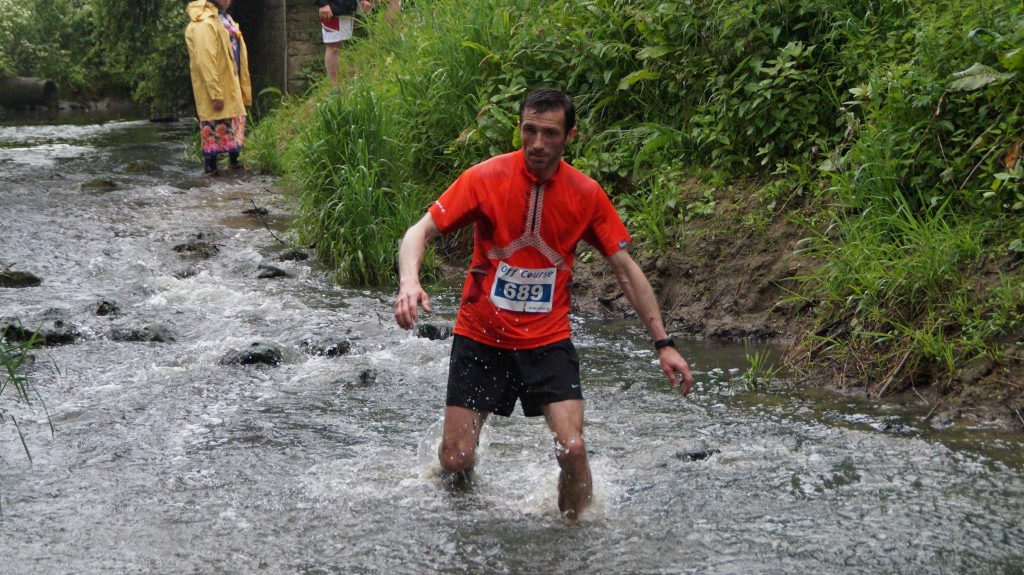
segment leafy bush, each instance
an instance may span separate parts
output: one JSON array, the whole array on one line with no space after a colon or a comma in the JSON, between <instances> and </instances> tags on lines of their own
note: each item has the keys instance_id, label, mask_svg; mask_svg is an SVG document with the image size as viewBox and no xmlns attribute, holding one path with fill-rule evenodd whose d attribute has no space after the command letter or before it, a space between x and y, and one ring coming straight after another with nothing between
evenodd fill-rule
<instances>
[{"instance_id":1,"label":"leafy bush","mask_svg":"<svg viewBox=\"0 0 1024 575\"><path fill-rule=\"evenodd\" d=\"M94 18L91 24L95 38L93 49L102 65L102 70L112 78L117 85L126 87L135 101L148 104L156 113L176 110L182 102L189 101L191 97L191 85L188 66L188 57L183 35L187 20L184 11L185 2L181 0L161 0L145 2L125 2L118 0L87 0L93 7Z\"/></svg>"},{"instance_id":2,"label":"leafy bush","mask_svg":"<svg viewBox=\"0 0 1024 575\"><path fill-rule=\"evenodd\" d=\"M92 7L88 2L81 0L0 0L0 12L4 15L0 22L0 37L11 40L0 43L0 76L39 76L56 80L64 93L81 94L94 91L99 78L96 62L91 58Z\"/></svg>"},{"instance_id":3,"label":"leafy bush","mask_svg":"<svg viewBox=\"0 0 1024 575\"><path fill-rule=\"evenodd\" d=\"M117 0L0 0L0 36L6 40L0 44L0 76L39 76L54 80L59 85L63 97L93 97L101 95L127 95L160 111L174 110L190 96L187 56L182 34L185 26L184 2L177 0L160 0L153 2L124 2Z\"/></svg>"}]
</instances>

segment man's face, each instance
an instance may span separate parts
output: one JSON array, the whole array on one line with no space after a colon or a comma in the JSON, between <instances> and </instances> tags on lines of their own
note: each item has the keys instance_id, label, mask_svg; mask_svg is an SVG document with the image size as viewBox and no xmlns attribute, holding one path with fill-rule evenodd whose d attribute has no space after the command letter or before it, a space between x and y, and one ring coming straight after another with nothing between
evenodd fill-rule
<instances>
[{"instance_id":1,"label":"man's face","mask_svg":"<svg viewBox=\"0 0 1024 575\"><path fill-rule=\"evenodd\" d=\"M575 127L566 134L564 127L564 111L558 108L543 112L530 109L524 110L519 129L527 166L530 172L540 180L548 179L555 173L562 157L565 146L572 140L576 133Z\"/></svg>"},{"instance_id":2,"label":"man's face","mask_svg":"<svg viewBox=\"0 0 1024 575\"><path fill-rule=\"evenodd\" d=\"M219 6L223 11L227 11L230 6L232 2L232 0L213 0L213 2Z\"/></svg>"}]
</instances>

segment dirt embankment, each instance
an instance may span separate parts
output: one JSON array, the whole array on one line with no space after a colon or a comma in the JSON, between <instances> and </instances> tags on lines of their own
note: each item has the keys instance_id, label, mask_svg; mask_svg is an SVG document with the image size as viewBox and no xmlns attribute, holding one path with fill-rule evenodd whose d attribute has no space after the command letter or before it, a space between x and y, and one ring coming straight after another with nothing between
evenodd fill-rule
<instances>
[{"instance_id":1,"label":"dirt embankment","mask_svg":"<svg viewBox=\"0 0 1024 575\"><path fill-rule=\"evenodd\" d=\"M700 337L733 340L770 340L792 343L804 332L808 320L804 305L795 299L797 284L794 278L813 268L814 261L800 253L799 246L802 236L791 226L782 221L777 221L759 230L745 224L741 215L754 208L733 204L724 196L717 198L715 214L686 222L684 241L679 242L682 247L656 256L636 256L638 264L644 269L657 295L670 332ZM578 260L574 270L574 301L577 308L591 310L602 309L627 315L633 313L627 301L622 297L613 275L601 258L595 257L585 261Z\"/></svg>"},{"instance_id":2,"label":"dirt embankment","mask_svg":"<svg viewBox=\"0 0 1024 575\"><path fill-rule=\"evenodd\" d=\"M749 224L758 206L751 193L746 205L735 203L723 195L718 198L714 214L687 222L683 248L653 257L637 257L657 295L670 333L711 339L776 341L808 356L797 348L809 330L815 329L813 304L796 298L799 277L814 269L818 263L800 252L804 234L778 217L760 229ZM890 401L915 404L918 409L925 403L931 420L970 425L991 425L1024 431L1024 347L1012 341L1009 354L1000 360L982 359L960 366L953 375L926 368L878 394ZM580 310L608 312L628 317L635 315L601 257L579 258L574 270L574 305ZM879 388L847 366L813 359L800 364L805 382L863 395Z\"/></svg>"}]
</instances>

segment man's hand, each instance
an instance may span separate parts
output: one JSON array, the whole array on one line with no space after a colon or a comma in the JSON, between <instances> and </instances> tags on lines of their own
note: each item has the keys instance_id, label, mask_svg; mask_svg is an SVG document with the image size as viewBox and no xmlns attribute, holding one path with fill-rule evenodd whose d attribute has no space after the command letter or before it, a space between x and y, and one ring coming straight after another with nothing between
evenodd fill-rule
<instances>
[{"instance_id":1,"label":"man's hand","mask_svg":"<svg viewBox=\"0 0 1024 575\"><path fill-rule=\"evenodd\" d=\"M324 21L328 20L333 17L333 13L329 5L326 5L319 7L318 13L320 20Z\"/></svg>"},{"instance_id":2,"label":"man's hand","mask_svg":"<svg viewBox=\"0 0 1024 575\"><path fill-rule=\"evenodd\" d=\"M429 297L419 284L418 282L402 282L396 299L394 316L399 326L405 329L411 329L418 318L420 304L427 313L432 312L429 302Z\"/></svg>"},{"instance_id":3,"label":"man's hand","mask_svg":"<svg viewBox=\"0 0 1024 575\"><path fill-rule=\"evenodd\" d=\"M411 329L418 317L420 304L426 312L431 312L428 296L419 283L419 273L427 243L440 234L429 212L407 230L400 245L398 257L399 277L399 291L395 304L395 319L402 328Z\"/></svg>"},{"instance_id":4,"label":"man's hand","mask_svg":"<svg viewBox=\"0 0 1024 575\"><path fill-rule=\"evenodd\" d=\"M213 109L215 112L219 112L223 110L224 106L224 101L221 99L215 99L212 103Z\"/></svg>"},{"instance_id":5,"label":"man's hand","mask_svg":"<svg viewBox=\"0 0 1024 575\"><path fill-rule=\"evenodd\" d=\"M662 371L668 376L671 387L680 387L680 390L684 396L688 395L691 391L693 380L688 364L673 346L667 346L660 349L660 364Z\"/></svg>"},{"instance_id":6,"label":"man's hand","mask_svg":"<svg viewBox=\"0 0 1024 575\"><path fill-rule=\"evenodd\" d=\"M373 5L369 0L361 0L360 5L360 12L367 13L372 9Z\"/></svg>"}]
</instances>

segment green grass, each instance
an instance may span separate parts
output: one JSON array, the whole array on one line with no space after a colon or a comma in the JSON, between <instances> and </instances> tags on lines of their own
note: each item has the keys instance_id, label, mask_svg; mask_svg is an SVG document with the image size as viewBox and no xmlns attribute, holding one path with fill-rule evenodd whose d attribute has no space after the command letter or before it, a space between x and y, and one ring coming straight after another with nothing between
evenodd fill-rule
<instances>
[{"instance_id":1,"label":"green grass","mask_svg":"<svg viewBox=\"0 0 1024 575\"><path fill-rule=\"evenodd\" d=\"M18 342L9 342L0 336L0 365L3 369L0 373L0 398L4 397L4 393L13 393L17 400L31 406L36 400L46 412L45 404L38 392L33 387L29 378L25 373L32 360L30 352L39 342L38 333L33 333L27 340ZM9 423L13 425L25 452L31 462L31 453L23 435L20 425L14 416L0 407L0 425ZM47 419L52 435L53 427L47 411Z\"/></svg>"},{"instance_id":2,"label":"green grass","mask_svg":"<svg viewBox=\"0 0 1024 575\"><path fill-rule=\"evenodd\" d=\"M742 379L745 387L750 391L759 391L764 389L774 381L782 370L782 367L777 367L771 357L771 353L767 350L759 350L752 353L746 353L747 368L743 373Z\"/></svg>"}]
</instances>

